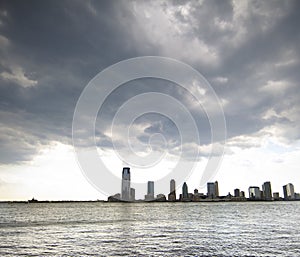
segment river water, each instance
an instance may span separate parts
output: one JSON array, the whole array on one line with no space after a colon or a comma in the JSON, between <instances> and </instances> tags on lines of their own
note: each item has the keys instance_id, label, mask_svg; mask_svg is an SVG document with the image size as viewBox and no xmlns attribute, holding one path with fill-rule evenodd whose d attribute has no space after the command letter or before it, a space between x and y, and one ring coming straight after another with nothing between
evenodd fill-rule
<instances>
[{"instance_id":1,"label":"river water","mask_svg":"<svg viewBox=\"0 0 300 257\"><path fill-rule=\"evenodd\" d=\"M90 202L92 203L36 203L24 204L18 203L10 204L0 203L0 256L300 256L300 202L273 202L207 203L115 203Z\"/></svg>"}]
</instances>

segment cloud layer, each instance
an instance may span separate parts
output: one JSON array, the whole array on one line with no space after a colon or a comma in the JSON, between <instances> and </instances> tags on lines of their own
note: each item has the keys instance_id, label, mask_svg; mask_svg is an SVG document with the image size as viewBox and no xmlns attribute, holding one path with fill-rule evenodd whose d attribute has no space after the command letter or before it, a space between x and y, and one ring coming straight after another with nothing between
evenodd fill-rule
<instances>
[{"instance_id":1,"label":"cloud layer","mask_svg":"<svg viewBox=\"0 0 300 257\"><path fill-rule=\"evenodd\" d=\"M300 139L300 100L299 80L300 60L299 3L295 1L192 1L188 2L166 1L131 1L127 3L106 1L56 1L46 2L32 1L26 2L2 1L0 7L0 115L1 129L0 163L5 164L13 164L31 160L44 147L56 141L71 145L72 129L72 119L77 100L89 80L104 68L124 59L147 55L160 55L178 59L194 67L208 79L220 99L224 109L227 122L229 147L250 148L260 144L260 139L267 136L274 137L282 143L289 145ZM183 147L187 155L190 148L197 147L202 156L206 156L210 145L210 133L209 122L201 106L193 106L193 100L179 88L167 82L148 79L140 82L133 82L125 85L111 95L102 114L102 120L97 126L97 143L103 150L112 148L111 136L108 129L112 119L119 106L136 94L158 90L163 93L168 93L189 107L197 122L202 145L189 144ZM140 153L149 151L140 147L148 144L150 136L158 132L165 136L166 141L152 141L152 146L158 151L167 148L170 153L176 155L176 148L180 143L180 137L172 121L159 115L148 115L135 121L132 128L134 132L132 141ZM124 139L119 138L117 143L120 148L125 145ZM205 99L204 105L209 108L209 99Z\"/></svg>"}]
</instances>

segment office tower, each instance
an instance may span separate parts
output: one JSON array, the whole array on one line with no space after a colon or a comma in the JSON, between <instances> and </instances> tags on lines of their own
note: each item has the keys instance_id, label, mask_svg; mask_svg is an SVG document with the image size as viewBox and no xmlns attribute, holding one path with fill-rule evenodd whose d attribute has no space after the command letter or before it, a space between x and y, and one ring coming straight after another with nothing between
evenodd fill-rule
<instances>
[{"instance_id":1,"label":"office tower","mask_svg":"<svg viewBox=\"0 0 300 257\"><path fill-rule=\"evenodd\" d=\"M234 189L234 197L240 197L240 189Z\"/></svg>"},{"instance_id":2,"label":"office tower","mask_svg":"<svg viewBox=\"0 0 300 257\"><path fill-rule=\"evenodd\" d=\"M188 200L189 198L188 191L188 187L186 183L185 181L182 187L182 199L184 200Z\"/></svg>"},{"instance_id":3,"label":"office tower","mask_svg":"<svg viewBox=\"0 0 300 257\"><path fill-rule=\"evenodd\" d=\"M211 182L208 182L207 185L207 196L210 198L215 198L216 194L215 183Z\"/></svg>"},{"instance_id":4,"label":"office tower","mask_svg":"<svg viewBox=\"0 0 300 257\"><path fill-rule=\"evenodd\" d=\"M293 184L289 183L288 184L283 186L284 199L286 200L295 199L295 195L294 188Z\"/></svg>"},{"instance_id":5,"label":"office tower","mask_svg":"<svg viewBox=\"0 0 300 257\"><path fill-rule=\"evenodd\" d=\"M152 181L148 181L147 186L147 194L145 195L145 199L146 201L150 201L154 200L154 182Z\"/></svg>"},{"instance_id":6,"label":"office tower","mask_svg":"<svg viewBox=\"0 0 300 257\"><path fill-rule=\"evenodd\" d=\"M173 178L170 182L170 193L174 193L175 195L176 191L176 188L175 181Z\"/></svg>"},{"instance_id":7,"label":"office tower","mask_svg":"<svg viewBox=\"0 0 300 257\"><path fill-rule=\"evenodd\" d=\"M262 186L263 195L263 199L268 200L272 200L272 195L271 184L268 180L268 182L264 182L264 184Z\"/></svg>"},{"instance_id":8,"label":"office tower","mask_svg":"<svg viewBox=\"0 0 300 257\"><path fill-rule=\"evenodd\" d=\"M130 188L130 201L135 201L135 189L134 188Z\"/></svg>"},{"instance_id":9,"label":"office tower","mask_svg":"<svg viewBox=\"0 0 300 257\"><path fill-rule=\"evenodd\" d=\"M173 178L170 182L170 193L168 195L168 201L176 201L176 188L175 181Z\"/></svg>"},{"instance_id":10,"label":"office tower","mask_svg":"<svg viewBox=\"0 0 300 257\"><path fill-rule=\"evenodd\" d=\"M211 182L208 182L207 185L207 196L210 198L214 198L219 197L219 194L218 181L213 182L215 183Z\"/></svg>"},{"instance_id":11,"label":"office tower","mask_svg":"<svg viewBox=\"0 0 300 257\"><path fill-rule=\"evenodd\" d=\"M254 186L250 186L249 189L249 197L250 199L254 199L258 200L261 199L261 192L259 188L260 187Z\"/></svg>"},{"instance_id":12,"label":"office tower","mask_svg":"<svg viewBox=\"0 0 300 257\"><path fill-rule=\"evenodd\" d=\"M121 196L121 200L125 201L129 201L130 199L130 169L129 167L125 167L123 168L122 177L122 187Z\"/></svg>"},{"instance_id":13,"label":"office tower","mask_svg":"<svg viewBox=\"0 0 300 257\"><path fill-rule=\"evenodd\" d=\"M154 199L154 182L152 181L148 181L147 192L148 195Z\"/></svg>"},{"instance_id":14,"label":"office tower","mask_svg":"<svg viewBox=\"0 0 300 257\"><path fill-rule=\"evenodd\" d=\"M219 192L218 181L215 181L215 197L219 197Z\"/></svg>"}]
</instances>

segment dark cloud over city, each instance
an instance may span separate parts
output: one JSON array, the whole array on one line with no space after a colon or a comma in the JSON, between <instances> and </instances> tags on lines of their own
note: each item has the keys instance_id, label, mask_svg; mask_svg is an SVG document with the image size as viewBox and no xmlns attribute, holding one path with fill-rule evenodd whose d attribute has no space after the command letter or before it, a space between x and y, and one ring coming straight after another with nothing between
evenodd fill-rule
<instances>
[{"instance_id":1,"label":"dark cloud over city","mask_svg":"<svg viewBox=\"0 0 300 257\"><path fill-rule=\"evenodd\" d=\"M44 148L56 142L72 145L72 118L77 101L83 89L92 78L103 69L124 59L147 55L171 57L187 63L199 71L209 82L219 97L224 110L227 125L228 147L248 148L258 146L262 137L269 135L276 138L283 144L292 144L300 138L300 92L299 88L300 52L300 17L298 13L299 5L298 1L194 1L188 2L166 1L18 1L1 1L0 8L0 119L1 123L0 146L0 163L5 164L14 164L29 161ZM139 93L158 90L163 93L168 93L186 105L191 104L190 99L177 87L171 83L148 79L140 81L134 81L114 92L107 101L102 120L96 130L98 145L105 150L113 147L110 136L106 131L118 107L127 99ZM149 115L136 120L136 142L147 143L151 134L160 133L164 135L170 152L175 154L180 139L174 123L165 117L157 115ZM191 108L196 118L201 141L200 154L206 157L210 142L210 130L205 112L200 108ZM161 147L165 147L165 142L153 140L153 146L157 151ZM125 145L121 138L117 143L120 148Z\"/></svg>"}]
</instances>

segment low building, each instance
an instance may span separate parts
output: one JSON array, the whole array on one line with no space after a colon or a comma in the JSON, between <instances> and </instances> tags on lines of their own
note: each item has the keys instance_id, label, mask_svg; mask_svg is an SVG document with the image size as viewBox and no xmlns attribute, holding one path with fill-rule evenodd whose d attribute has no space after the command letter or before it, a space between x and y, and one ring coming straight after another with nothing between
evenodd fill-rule
<instances>
[{"instance_id":1,"label":"low building","mask_svg":"<svg viewBox=\"0 0 300 257\"><path fill-rule=\"evenodd\" d=\"M114 196L109 196L108 198L108 202L117 202L121 201L121 194L117 193L119 194L112 195Z\"/></svg>"},{"instance_id":2,"label":"low building","mask_svg":"<svg viewBox=\"0 0 300 257\"><path fill-rule=\"evenodd\" d=\"M158 194L156 197L156 201L163 202L167 201L166 200L166 196L163 194Z\"/></svg>"},{"instance_id":3,"label":"low building","mask_svg":"<svg viewBox=\"0 0 300 257\"><path fill-rule=\"evenodd\" d=\"M278 200L280 200L280 197L279 192L274 192L273 195L273 199L277 201Z\"/></svg>"}]
</instances>

